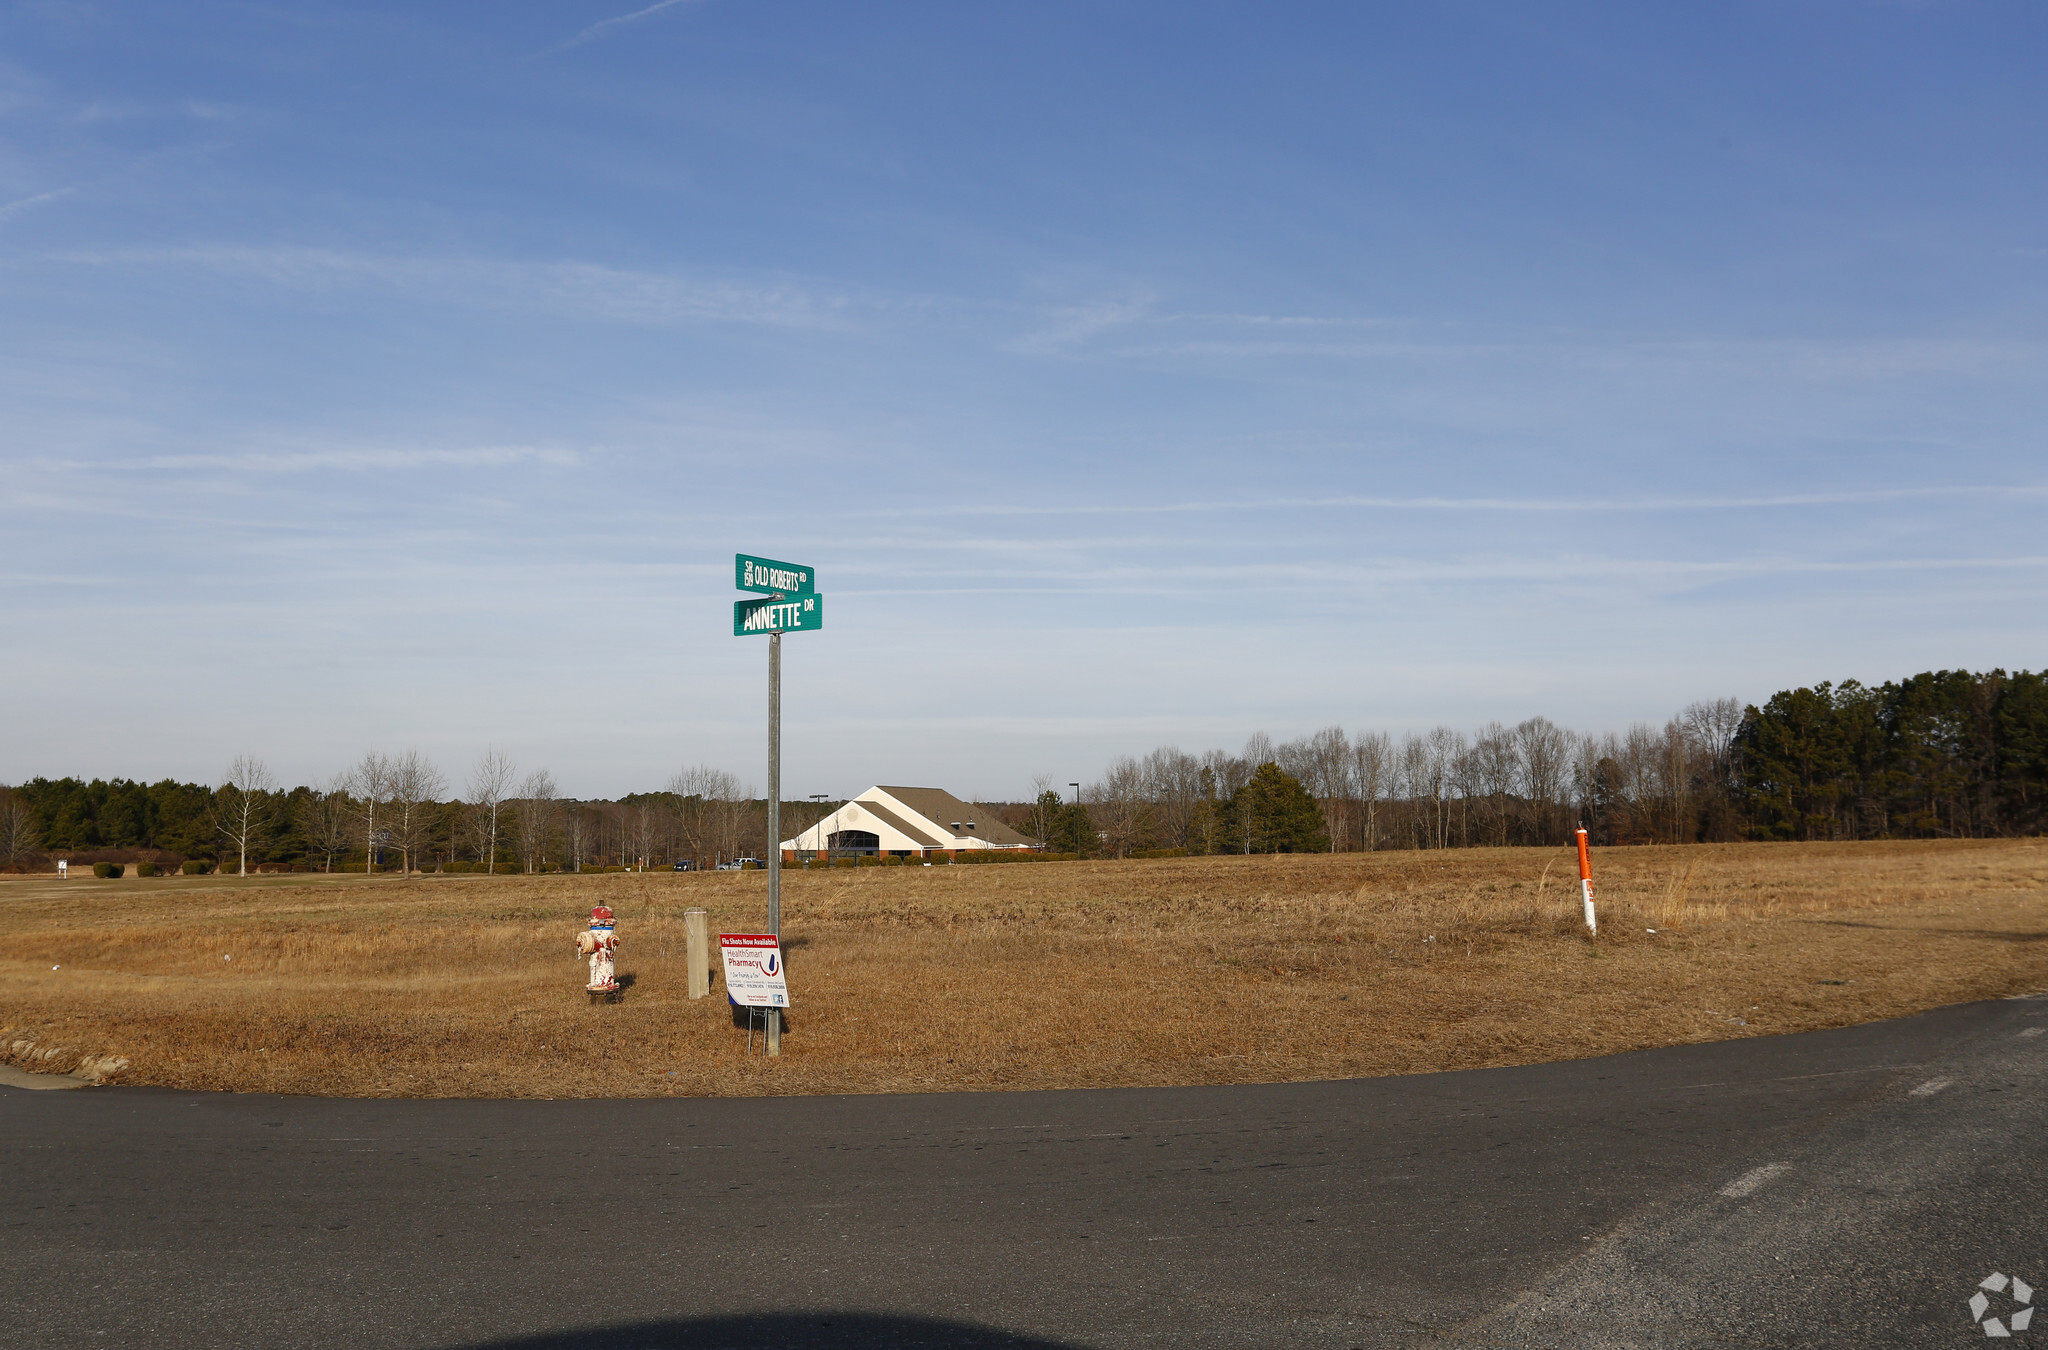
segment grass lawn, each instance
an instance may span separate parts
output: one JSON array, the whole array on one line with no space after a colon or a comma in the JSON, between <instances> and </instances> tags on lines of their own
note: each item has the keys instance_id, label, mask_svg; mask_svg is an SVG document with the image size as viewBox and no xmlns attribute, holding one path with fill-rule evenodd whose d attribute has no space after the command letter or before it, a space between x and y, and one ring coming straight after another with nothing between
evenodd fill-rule
<instances>
[{"instance_id":1,"label":"grass lawn","mask_svg":"<svg viewBox=\"0 0 2048 1350\"><path fill-rule=\"evenodd\" d=\"M705 907L714 935L763 925L765 873L535 877L0 878L0 1059L45 1072L125 1060L111 1081L195 1088L366 1096L598 1096L853 1093L1306 1080L1557 1060L1652 1046L1841 1026L1960 1001L2048 989L2048 840L1843 843L1597 849L1598 941L1585 937L1570 851L1514 849L785 872L784 927L794 1008L781 1059L749 1058L722 991L687 999L683 911ZM597 902L617 911L624 1002L590 1006L570 943Z\"/></svg>"}]
</instances>

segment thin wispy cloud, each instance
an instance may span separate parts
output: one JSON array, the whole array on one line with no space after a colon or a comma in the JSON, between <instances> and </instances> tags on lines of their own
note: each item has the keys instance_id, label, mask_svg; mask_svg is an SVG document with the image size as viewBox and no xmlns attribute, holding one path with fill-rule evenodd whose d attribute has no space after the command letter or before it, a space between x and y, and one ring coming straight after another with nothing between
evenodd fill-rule
<instances>
[{"instance_id":1,"label":"thin wispy cloud","mask_svg":"<svg viewBox=\"0 0 2048 1350\"><path fill-rule=\"evenodd\" d=\"M165 454L106 459L41 459L24 462L23 467L52 472L172 472L217 471L271 475L329 471L407 471L451 467L484 468L531 464L573 468L582 458L574 450L526 446L488 446L463 448L428 448L372 447L307 450L254 450L237 452Z\"/></svg>"},{"instance_id":2,"label":"thin wispy cloud","mask_svg":"<svg viewBox=\"0 0 2048 1350\"><path fill-rule=\"evenodd\" d=\"M1158 329L1208 328L1225 330L1248 329L1257 332L1321 333L1378 330L1405 325L1398 319L1380 316L1328 315L1161 309L1159 297L1146 291L1131 295L1038 310L1038 325L1017 342L1026 347L1073 345L1103 333L1136 326ZM1407 325L1411 327L1439 328L1443 325Z\"/></svg>"},{"instance_id":3,"label":"thin wispy cloud","mask_svg":"<svg viewBox=\"0 0 2048 1350\"><path fill-rule=\"evenodd\" d=\"M1863 505L1946 498L2008 498L2037 500L2048 496L2048 485L1937 485L1856 491L1726 496L1669 496L1634 498L1548 498L1338 495L1310 497L1139 503L1087 503L1040 505L1010 505L995 503L961 503L949 507L949 514L995 517L1057 517L1170 515L1271 510L1368 510L1434 512L1511 512L1546 513L1721 511L1839 505ZM920 518L929 513L913 509L883 508L868 514Z\"/></svg>"},{"instance_id":4,"label":"thin wispy cloud","mask_svg":"<svg viewBox=\"0 0 2048 1350\"><path fill-rule=\"evenodd\" d=\"M561 467L574 467L579 457L574 451L520 446L495 446L460 449L359 449L308 451L255 451L238 454L196 454L149 456L127 461L120 467L145 470L170 470L224 469L268 473L296 473L329 470L354 472L416 470L443 467L498 467L535 463Z\"/></svg>"},{"instance_id":5,"label":"thin wispy cloud","mask_svg":"<svg viewBox=\"0 0 2048 1350\"><path fill-rule=\"evenodd\" d=\"M746 281L624 269L575 260L539 261L397 256L289 245L210 245L159 249L67 250L43 255L49 260L87 266L168 269L186 267L256 278L278 286L313 289L352 285L399 287L411 296L432 295L453 301L537 309L614 322L657 325L697 322L726 322L802 328L842 327L855 307L852 299L791 280Z\"/></svg>"},{"instance_id":6,"label":"thin wispy cloud","mask_svg":"<svg viewBox=\"0 0 2048 1350\"><path fill-rule=\"evenodd\" d=\"M835 596L1055 595L1139 595L1196 600L1224 593L1327 597L1333 581L1342 581L1354 594L1389 585L1601 582L1634 584L1633 589L1666 589L1714 582L1779 576L2028 571L2048 569L2048 554L2011 556L1814 559L1790 557L1751 557L1727 559L1665 559L1634 557L1491 558L1438 561L1416 558L1392 558L1307 564L1249 564L1226 567L1099 566L1073 569L1039 568L985 576L985 584L973 584L984 574L947 568L950 584L834 586Z\"/></svg>"},{"instance_id":7,"label":"thin wispy cloud","mask_svg":"<svg viewBox=\"0 0 2048 1350\"><path fill-rule=\"evenodd\" d=\"M657 0L657 2L642 9L603 20L586 28L559 46L554 51L567 50L599 39L629 25L642 21L659 13L681 5L695 4L700 0Z\"/></svg>"},{"instance_id":8,"label":"thin wispy cloud","mask_svg":"<svg viewBox=\"0 0 2048 1350\"><path fill-rule=\"evenodd\" d=\"M1106 331L1128 325L1147 317L1154 303L1148 296L1128 299L1101 301L1083 305L1063 307L1049 311L1041 325L1010 343L1011 350L1026 354L1049 354L1076 347Z\"/></svg>"},{"instance_id":9,"label":"thin wispy cloud","mask_svg":"<svg viewBox=\"0 0 2048 1350\"><path fill-rule=\"evenodd\" d=\"M1919 375L1980 377L1994 373L2037 370L2048 364L2048 342L2026 337L1995 339L1972 337L1803 339L1778 337L1734 338L1689 333L1435 321L1384 316L1309 315L1161 309L1156 299L1112 299L1040 311L1036 325L1007 344L1016 353L1084 356L1109 361L1243 362L1260 359L1380 362L1508 359L1545 366L1616 372L1655 368L1685 374L1768 375L1809 380L1867 380Z\"/></svg>"},{"instance_id":10,"label":"thin wispy cloud","mask_svg":"<svg viewBox=\"0 0 2048 1350\"><path fill-rule=\"evenodd\" d=\"M74 187L67 186L20 199L4 204L0 204L0 221L10 219L37 206L61 199L77 191Z\"/></svg>"}]
</instances>

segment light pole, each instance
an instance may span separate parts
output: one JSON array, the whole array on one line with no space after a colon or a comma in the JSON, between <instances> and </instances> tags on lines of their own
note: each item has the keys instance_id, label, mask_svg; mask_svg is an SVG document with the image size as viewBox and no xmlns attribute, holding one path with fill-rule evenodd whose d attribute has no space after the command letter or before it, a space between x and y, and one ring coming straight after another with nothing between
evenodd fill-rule
<instances>
[{"instance_id":1,"label":"light pole","mask_svg":"<svg viewBox=\"0 0 2048 1350\"><path fill-rule=\"evenodd\" d=\"M829 793L825 793L808 794L808 799L814 803L813 816L806 828L807 831L818 827L826 813L823 809L824 803L832 799ZM809 867L809 860L804 865Z\"/></svg>"}]
</instances>

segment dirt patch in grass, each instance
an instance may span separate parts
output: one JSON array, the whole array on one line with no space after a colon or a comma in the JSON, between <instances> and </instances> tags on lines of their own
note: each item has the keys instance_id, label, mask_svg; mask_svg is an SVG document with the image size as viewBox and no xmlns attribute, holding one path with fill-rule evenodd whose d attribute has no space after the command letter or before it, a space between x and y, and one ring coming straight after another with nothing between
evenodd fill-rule
<instances>
[{"instance_id":1,"label":"dirt patch in grass","mask_svg":"<svg viewBox=\"0 0 2048 1350\"><path fill-rule=\"evenodd\" d=\"M687 999L683 911L707 908L712 932L757 930L766 904L764 873L516 877L0 880L0 1060L52 1072L125 1060L114 1081L194 1088L369 1096L597 1096L846 1093L1285 1081L1501 1065L1851 1024L1950 1003L2048 989L2048 843L2022 840L1834 845L1739 845L1601 850L1596 861L1602 932L1590 942L1579 925L1575 869L1567 851L1503 850L787 872L785 881L787 960L795 1004L780 1060L749 1057L719 985L708 1000ZM624 1002L592 1007L570 942L589 906L602 901L618 911Z\"/></svg>"}]
</instances>

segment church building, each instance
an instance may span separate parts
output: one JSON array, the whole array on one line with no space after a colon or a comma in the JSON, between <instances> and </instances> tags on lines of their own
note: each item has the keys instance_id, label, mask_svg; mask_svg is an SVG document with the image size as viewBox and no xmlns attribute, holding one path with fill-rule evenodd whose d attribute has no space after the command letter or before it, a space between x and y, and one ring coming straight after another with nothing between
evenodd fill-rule
<instances>
[{"instance_id":1,"label":"church building","mask_svg":"<svg viewBox=\"0 0 2048 1350\"><path fill-rule=\"evenodd\" d=\"M875 785L802 833L780 844L789 862L818 857L879 856L917 857L963 850L1034 850L1040 844L940 788Z\"/></svg>"}]
</instances>

